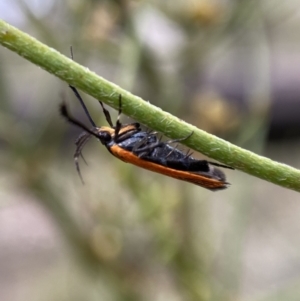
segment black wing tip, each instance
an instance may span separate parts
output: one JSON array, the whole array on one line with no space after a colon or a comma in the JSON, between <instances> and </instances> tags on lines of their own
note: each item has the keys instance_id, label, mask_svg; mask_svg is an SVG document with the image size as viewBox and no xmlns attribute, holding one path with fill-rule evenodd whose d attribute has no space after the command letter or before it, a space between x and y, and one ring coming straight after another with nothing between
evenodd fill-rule
<instances>
[{"instance_id":1,"label":"black wing tip","mask_svg":"<svg viewBox=\"0 0 300 301\"><path fill-rule=\"evenodd\" d=\"M225 180L226 182L226 177L225 173L221 170L217 168L213 167L210 166L210 174L212 177L213 178L223 182L226 183Z\"/></svg>"},{"instance_id":2,"label":"black wing tip","mask_svg":"<svg viewBox=\"0 0 300 301\"><path fill-rule=\"evenodd\" d=\"M212 191L223 190L227 188L232 185L230 183L226 182L226 177L225 173L221 170L217 168L213 167L213 169L211 166L210 172L213 178L221 182L223 184L218 187L211 189Z\"/></svg>"},{"instance_id":3,"label":"black wing tip","mask_svg":"<svg viewBox=\"0 0 300 301\"><path fill-rule=\"evenodd\" d=\"M209 188L209 190L214 192L217 191L227 189L230 185L231 187L231 184L227 182L223 182L222 185L222 186L217 187L213 188Z\"/></svg>"}]
</instances>

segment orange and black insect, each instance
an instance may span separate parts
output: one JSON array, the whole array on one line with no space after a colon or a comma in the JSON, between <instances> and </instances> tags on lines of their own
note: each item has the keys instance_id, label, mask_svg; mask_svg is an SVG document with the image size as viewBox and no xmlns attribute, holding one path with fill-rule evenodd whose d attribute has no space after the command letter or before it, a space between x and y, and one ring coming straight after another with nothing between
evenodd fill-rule
<instances>
[{"instance_id":1,"label":"orange and black insect","mask_svg":"<svg viewBox=\"0 0 300 301\"><path fill-rule=\"evenodd\" d=\"M76 142L76 150L74 156L76 168L82 180L78 160L82 154L82 150L88 140L93 136L97 138L108 150L111 154L125 162L133 164L142 168L181 180L195 184L214 191L227 188L230 184L226 182L225 174L219 169L215 168L215 166L232 169L231 167L217 163L193 158L189 153L186 154L170 144L175 142L179 142L189 138L192 134L182 139L173 140L165 142L161 141L161 139L157 137L156 133L143 131L139 123L132 123L123 125L120 121L120 116L122 112L122 98L120 94L119 99L119 108L118 117L115 125L113 125L110 114L101 101L100 102L103 112L110 127L105 126L97 127L91 117L80 95L74 86L70 86L76 96L80 102L88 118L92 125L90 129L82 123L74 118L69 114L67 106L63 103L60 108L61 114L70 122L83 129L84 131L78 138Z\"/></svg>"}]
</instances>

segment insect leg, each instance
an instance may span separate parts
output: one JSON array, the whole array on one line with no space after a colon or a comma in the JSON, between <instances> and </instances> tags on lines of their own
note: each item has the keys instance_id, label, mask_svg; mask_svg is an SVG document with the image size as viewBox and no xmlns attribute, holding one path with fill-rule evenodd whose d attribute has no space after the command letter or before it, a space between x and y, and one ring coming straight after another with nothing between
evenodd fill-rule
<instances>
[{"instance_id":1,"label":"insect leg","mask_svg":"<svg viewBox=\"0 0 300 301\"><path fill-rule=\"evenodd\" d=\"M221 164L214 162L207 161L207 163L210 163L208 164L220 167L234 170L234 168L226 165Z\"/></svg>"},{"instance_id":2,"label":"insect leg","mask_svg":"<svg viewBox=\"0 0 300 301\"><path fill-rule=\"evenodd\" d=\"M149 138L149 136L145 136L145 137L135 144L132 150L132 151L134 154L138 154L139 157L145 156L149 154L149 152L153 149L149 148L151 149L147 149L140 147L143 146L146 142L147 144L147 142Z\"/></svg>"},{"instance_id":3,"label":"insect leg","mask_svg":"<svg viewBox=\"0 0 300 301\"><path fill-rule=\"evenodd\" d=\"M115 128L115 142L118 139L119 133L122 127L122 123L120 121L120 117L122 113L122 96L123 95L119 94L119 106L118 115Z\"/></svg>"},{"instance_id":4,"label":"insect leg","mask_svg":"<svg viewBox=\"0 0 300 301\"><path fill-rule=\"evenodd\" d=\"M192 153L190 149L189 148L184 158L185 159L186 159L192 156L193 152Z\"/></svg>"},{"instance_id":5,"label":"insect leg","mask_svg":"<svg viewBox=\"0 0 300 301\"><path fill-rule=\"evenodd\" d=\"M194 132L193 131L185 137L171 140L166 141L165 143L168 144L179 142L186 140L192 136Z\"/></svg>"},{"instance_id":6,"label":"insect leg","mask_svg":"<svg viewBox=\"0 0 300 301\"><path fill-rule=\"evenodd\" d=\"M171 140L164 142L161 141L161 138L156 142L137 149L135 151L138 155L138 156L142 158L143 156L147 155L153 150L157 147L164 146L167 144L179 142L187 139L194 133L192 132L187 136L182 138ZM167 157L171 155L174 150L175 152L176 147L175 146L167 155ZM146 153L144 152L147 151Z\"/></svg>"},{"instance_id":7,"label":"insect leg","mask_svg":"<svg viewBox=\"0 0 300 301\"><path fill-rule=\"evenodd\" d=\"M101 101L99 101L100 104L102 108L102 110L108 123L112 128L113 126L113 125L109 111L106 109Z\"/></svg>"},{"instance_id":8,"label":"insect leg","mask_svg":"<svg viewBox=\"0 0 300 301\"><path fill-rule=\"evenodd\" d=\"M134 150L133 152L141 158L146 155L147 155L153 150L157 147L164 146L164 142L162 142L158 141L151 144L149 144L143 147L139 147Z\"/></svg>"},{"instance_id":9,"label":"insect leg","mask_svg":"<svg viewBox=\"0 0 300 301\"><path fill-rule=\"evenodd\" d=\"M172 149L164 158L165 159L167 159L175 150L176 148L177 150L178 144L176 144Z\"/></svg>"}]
</instances>

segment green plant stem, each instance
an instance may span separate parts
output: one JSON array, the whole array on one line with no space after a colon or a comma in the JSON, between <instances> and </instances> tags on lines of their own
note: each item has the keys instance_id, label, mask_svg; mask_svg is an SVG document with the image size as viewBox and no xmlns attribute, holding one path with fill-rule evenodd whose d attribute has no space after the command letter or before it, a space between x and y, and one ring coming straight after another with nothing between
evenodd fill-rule
<instances>
[{"instance_id":1,"label":"green plant stem","mask_svg":"<svg viewBox=\"0 0 300 301\"><path fill-rule=\"evenodd\" d=\"M120 93L122 95L123 113L137 120L152 129L160 132L173 139L185 137L193 131L193 135L182 143L189 147L219 161L227 164L235 168L257 177L293 190L300 191L300 171L287 165L278 163L264 157L255 154L205 132L167 113L125 90L90 71L63 55L10 25L0 19L0 43L5 47L15 52L21 56L70 84L76 87L97 99L115 108L118 108L118 98Z\"/></svg>"}]
</instances>

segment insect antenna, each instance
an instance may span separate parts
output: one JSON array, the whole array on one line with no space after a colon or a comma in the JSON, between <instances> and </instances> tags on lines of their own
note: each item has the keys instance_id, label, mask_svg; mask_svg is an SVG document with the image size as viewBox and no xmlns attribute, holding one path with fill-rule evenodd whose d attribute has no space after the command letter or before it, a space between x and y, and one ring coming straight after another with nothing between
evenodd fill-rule
<instances>
[{"instance_id":1,"label":"insect antenna","mask_svg":"<svg viewBox=\"0 0 300 301\"><path fill-rule=\"evenodd\" d=\"M69 113L67 106L65 103L62 103L60 106L60 112L63 117L65 117L66 120L71 123L82 129L91 135L92 135L99 139L99 136L94 132L82 123L76 119L72 117Z\"/></svg>"},{"instance_id":2,"label":"insect antenna","mask_svg":"<svg viewBox=\"0 0 300 301\"><path fill-rule=\"evenodd\" d=\"M69 86L75 95L76 97L79 101L83 109L89 120L92 125L92 126L96 127L96 125L91 116L81 96L78 91L74 86L70 85ZM73 49L71 45L70 47L71 59L74 60L73 51Z\"/></svg>"},{"instance_id":3,"label":"insect antenna","mask_svg":"<svg viewBox=\"0 0 300 301\"><path fill-rule=\"evenodd\" d=\"M92 125L92 126L96 127L96 125L91 116L90 115L90 114L82 98L77 89L73 86L69 85L69 86L72 90L76 97L79 101L83 109L89 120Z\"/></svg>"},{"instance_id":4,"label":"insect antenna","mask_svg":"<svg viewBox=\"0 0 300 301\"><path fill-rule=\"evenodd\" d=\"M76 97L79 101L82 107L90 122L95 128L97 126L91 117L89 112L81 96L78 91L74 86L70 85L69 85ZM102 110L108 123L112 128L113 126L113 125L109 111L106 109L101 101L99 101L100 104L102 108ZM71 45L70 47L71 59L74 60L73 49Z\"/></svg>"}]
</instances>

